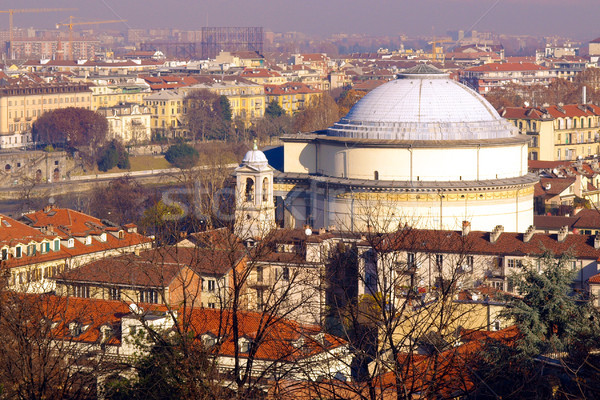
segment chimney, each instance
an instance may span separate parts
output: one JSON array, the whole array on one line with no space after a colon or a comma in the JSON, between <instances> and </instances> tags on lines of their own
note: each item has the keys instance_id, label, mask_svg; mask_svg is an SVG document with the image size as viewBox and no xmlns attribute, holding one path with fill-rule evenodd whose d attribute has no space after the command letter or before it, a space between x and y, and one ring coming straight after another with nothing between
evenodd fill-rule
<instances>
[{"instance_id":1,"label":"chimney","mask_svg":"<svg viewBox=\"0 0 600 400\"><path fill-rule=\"evenodd\" d=\"M587 104L586 88L585 84L582 88L582 103L583 105Z\"/></svg>"},{"instance_id":2,"label":"chimney","mask_svg":"<svg viewBox=\"0 0 600 400\"><path fill-rule=\"evenodd\" d=\"M523 238L523 242L528 243L531 239L535 231L535 227L532 225L530 226L529 226L524 234Z\"/></svg>"},{"instance_id":3,"label":"chimney","mask_svg":"<svg viewBox=\"0 0 600 400\"><path fill-rule=\"evenodd\" d=\"M562 227L561 227L558 233L558 241L563 243L567 236L569 231L568 226L564 226Z\"/></svg>"},{"instance_id":4,"label":"chimney","mask_svg":"<svg viewBox=\"0 0 600 400\"><path fill-rule=\"evenodd\" d=\"M594 248L596 249L600 249L600 233L597 233L594 238Z\"/></svg>"},{"instance_id":5,"label":"chimney","mask_svg":"<svg viewBox=\"0 0 600 400\"><path fill-rule=\"evenodd\" d=\"M504 230L504 227L501 225L497 225L492 231L490 234L490 243L495 244L496 242L499 238L501 234Z\"/></svg>"},{"instance_id":6,"label":"chimney","mask_svg":"<svg viewBox=\"0 0 600 400\"><path fill-rule=\"evenodd\" d=\"M470 233L471 225L469 221L463 221L462 224L462 236L464 237L468 235Z\"/></svg>"}]
</instances>

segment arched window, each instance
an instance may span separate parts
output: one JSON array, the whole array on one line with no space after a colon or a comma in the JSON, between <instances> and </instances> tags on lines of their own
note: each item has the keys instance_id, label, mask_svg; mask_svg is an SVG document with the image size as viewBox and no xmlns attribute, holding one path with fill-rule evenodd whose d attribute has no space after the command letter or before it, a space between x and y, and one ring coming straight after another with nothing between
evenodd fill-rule
<instances>
[{"instance_id":1,"label":"arched window","mask_svg":"<svg viewBox=\"0 0 600 400\"><path fill-rule=\"evenodd\" d=\"M268 201L269 193L269 182L267 177L266 176L263 180L262 185L262 200L263 202L267 202Z\"/></svg>"},{"instance_id":2,"label":"arched window","mask_svg":"<svg viewBox=\"0 0 600 400\"><path fill-rule=\"evenodd\" d=\"M11 166L10 164L6 164L5 167L5 171L7 171L7 172L11 170Z\"/></svg>"},{"instance_id":3,"label":"arched window","mask_svg":"<svg viewBox=\"0 0 600 400\"><path fill-rule=\"evenodd\" d=\"M245 195L246 201L250 202L254 201L254 180L251 178L247 178L246 180Z\"/></svg>"}]
</instances>

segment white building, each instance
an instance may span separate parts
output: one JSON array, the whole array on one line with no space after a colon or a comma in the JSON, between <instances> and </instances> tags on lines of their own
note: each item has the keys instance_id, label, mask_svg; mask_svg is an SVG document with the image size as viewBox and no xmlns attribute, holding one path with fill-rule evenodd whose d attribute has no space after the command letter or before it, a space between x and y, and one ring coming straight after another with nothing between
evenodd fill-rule
<instances>
[{"instance_id":1,"label":"white building","mask_svg":"<svg viewBox=\"0 0 600 400\"><path fill-rule=\"evenodd\" d=\"M474 91L450 79L448 75L428 65L419 65L392 81L379 87L360 100L346 116L327 130L283 137L283 171L274 173L274 194L277 198L278 220L288 227L300 227L306 224L316 228L334 226L343 231L394 230L406 224L421 228L438 229L459 229L463 221L469 221L474 230L491 231L498 224L504 225L508 231L523 232L533 223L533 188L538 178L527 170L528 137L519 133L517 128L502 118L486 100Z\"/></svg>"}]
</instances>

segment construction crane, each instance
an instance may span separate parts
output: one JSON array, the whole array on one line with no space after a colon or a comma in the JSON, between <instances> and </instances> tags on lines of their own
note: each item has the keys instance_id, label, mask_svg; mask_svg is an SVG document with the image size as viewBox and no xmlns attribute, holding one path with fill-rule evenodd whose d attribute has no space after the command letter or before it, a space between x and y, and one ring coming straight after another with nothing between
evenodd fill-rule
<instances>
[{"instance_id":1,"label":"construction crane","mask_svg":"<svg viewBox=\"0 0 600 400\"><path fill-rule=\"evenodd\" d=\"M73 58L73 26L88 25L115 23L125 22L128 21L124 19L118 20L108 20L100 21L78 22L73 22L73 16L69 16L69 23L56 23L56 29L58 29L62 26L69 26L69 59L72 60Z\"/></svg>"},{"instance_id":2,"label":"construction crane","mask_svg":"<svg viewBox=\"0 0 600 400\"><path fill-rule=\"evenodd\" d=\"M439 60L443 62L445 58L444 55L444 51L443 46L437 46L438 43L444 43L453 42L452 40L448 39L434 39L434 40L427 43L432 45L432 49L431 53L433 61L438 60Z\"/></svg>"},{"instance_id":3,"label":"construction crane","mask_svg":"<svg viewBox=\"0 0 600 400\"><path fill-rule=\"evenodd\" d=\"M18 9L0 10L0 13L9 13L9 49L8 53L11 58L14 58L13 49L13 14L18 13L36 13L49 12L70 11L74 11L78 8L35 8L33 9Z\"/></svg>"}]
</instances>

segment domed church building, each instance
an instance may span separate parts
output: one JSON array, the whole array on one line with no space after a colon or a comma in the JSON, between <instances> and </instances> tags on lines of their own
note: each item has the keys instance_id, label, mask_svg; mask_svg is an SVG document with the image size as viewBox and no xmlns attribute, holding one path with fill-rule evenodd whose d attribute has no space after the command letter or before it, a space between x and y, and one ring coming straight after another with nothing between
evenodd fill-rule
<instances>
[{"instance_id":1,"label":"domed church building","mask_svg":"<svg viewBox=\"0 0 600 400\"><path fill-rule=\"evenodd\" d=\"M387 83L370 92L353 107L347 115L327 130L283 137L283 171L273 171L273 194L276 199L277 220L287 227L300 227L306 224L314 228L335 226L339 230L361 231L372 230L390 231L405 225L426 229L459 229L466 220L474 230L491 231L497 225L503 225L506 231L524 232L533 222L533 192L537 177L528 173L527 162L528 136L520 135L514 126L502 118L483 97L436 68L423 64L406 71L396 80Z\"/></svg>"}]
</instances>

